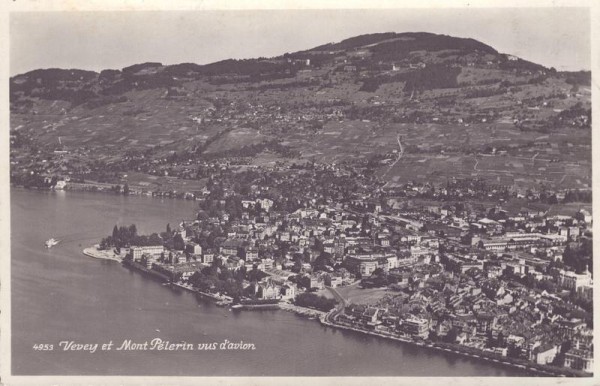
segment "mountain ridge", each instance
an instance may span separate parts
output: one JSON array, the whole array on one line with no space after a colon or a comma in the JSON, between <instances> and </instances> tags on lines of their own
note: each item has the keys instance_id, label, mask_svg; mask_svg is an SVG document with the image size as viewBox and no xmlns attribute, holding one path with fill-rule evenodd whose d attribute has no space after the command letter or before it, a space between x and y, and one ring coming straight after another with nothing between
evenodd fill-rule
<instances>
[{"instance_id":1,"label":"mountain ridge","mask_svg":"<svg viewBox=\"0 0 600 386\"><path fill-rule=\"evenodd\" d=\"M583 170L590 165L588 151L591 122L590 72L562 72L506 54L475 40L421 32L368 34L269 58L229 59L203 65L188 63L166 65L156 62L137 63L118 70L89 71L73 69L36 70L13 77L10 82L11 132L20 144L27 137L27 148L76 152L94 150L94 160L125 170L176 175L183 172L137 162L116 166L123 158L144 155L160 166L167 159L186 157L191 162L220 158L242 159L249 163L310 161L327 163L362 162L381 170L397 148L397 135L403 136L406 163L412 162L410 169L433 181L444 177L442 160L454 153L451 163L458 176L485 176L501 183L511 180L520 185L565 183L583 188L591 182ZM561 167L548 177L534 162L524 167L522 159L531 159L537 146L550 149L545 162L562 161ZM473 158L501 153L516 157L501 167L473 168ZM68 171L90 178L89 170L111 180L100 172L99 165L81 157L79 169ZM397 170L397 184L411 177L404 171ZM524 178L537 172L537 181Z\"/></svg>"},{"instance_id":2,"label":"mountain ridge","mask_svg":"<svg viewBox=\"0 0 600 386\"><path fill-rule=\"evenodd\" d=\"M329 43L304 50L300 50L288 55L295 55L324 50L334 50L343 47L342 49L357 48L366 44L353 46L349 43L362 40L368 40L367 44L382 43L381 40L372 40L370 39L382 37L386 40L390 38L413 38L421 36L429 36L444 39L445 43L452 42L472 42L473 46L477 46L496 54L499 53L490 46L471 38L459 38L446 35L423 32L405 32L401 33L391 32L382 33L364 34L342 40L336 43ZM125 71L140 66L153 65L157 65L169 68L171 67L192 66L197 70L202 67L211 66L224 62L233 61L255 61L263 59L274 59L283 57L287 54L283 54L269 58L226 59L204 64L198 64L190 62L186 62L164 66L162 63L154 62L145 62L133 64L120 69L106 69L99 71L86 70L73 68L69 69L57 68L37 69L14 75L11 79L31 74L37 71L48 71L55 70L92 72L98 74L104 71Z\"/></svg>"}]
</instances>

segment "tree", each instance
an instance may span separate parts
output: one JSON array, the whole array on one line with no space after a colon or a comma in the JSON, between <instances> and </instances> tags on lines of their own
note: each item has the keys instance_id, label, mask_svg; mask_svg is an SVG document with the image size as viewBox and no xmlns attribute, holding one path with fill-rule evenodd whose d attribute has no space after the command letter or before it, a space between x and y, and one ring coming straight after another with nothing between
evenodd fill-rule
<instances>
[{"instance_id":1,"label":"tree","mask_svg":"<svg viewBox=\"0 0 600 386\"><path fill-rule=\"evenodd\" d=\"M149 245L162 245L162 240L158 234L154 233L152 233L149 238L148 241Z\"/></svg>"},{"instance_id":2,"label":"tree","mask_svg":"<svg viewBox=\"0 0 600 386\"><path fill-rule=\"evenodd\" d=\"M132 239L137 237L137 228L135 224L131 224L129 227L129 235Z\"/></svg>"},{"instance_id":3,"label":"tree","mask_svg":"<svg viewBox=\"0 0 600 386\"><path fill-rule=\"evenodd\" d=\"M444 341L448 343L455 343L456 339L458 335L458 331L456 327L452 327L448 332L446 336L444 337Z\"/></svg>"},{"instance_id":4,"label":"tree","mask_svg":"<svg viewBox=\"0 0 600 386\"><path fill-rule=\"evenodd\" d=\"M173 239L173 245L174 249L179 250L184 250L185 248L185 243L181 235L182 234L177 233Z\"/></svg>"}]
</instances>

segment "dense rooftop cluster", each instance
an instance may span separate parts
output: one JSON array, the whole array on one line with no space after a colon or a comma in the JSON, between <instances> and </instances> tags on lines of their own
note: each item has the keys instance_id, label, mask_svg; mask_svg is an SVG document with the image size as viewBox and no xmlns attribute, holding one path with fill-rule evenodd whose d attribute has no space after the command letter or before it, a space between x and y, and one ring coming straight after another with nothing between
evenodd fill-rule
<instances>
[{"instance_id":1,"label":"dense rooftop cluster","mask_svg":"<svg viewBox=\"0 0 600 386\"><path fill-rule=\"evenodd\" d=\"M592 300L592 257L591 214L585 209L575 210L569 215L514 207L514 199L527 206L526 198L498 199L488 185L470 181L455 181L440 189L434 189L432 197L415 197L411 193L422 189L411 185L403 194L368 189L368 178L350 177L347 171L311 166L289 173L249 171L211 182L197 200L200 208L195 219L182 221L175 229L144 238L144 244L159 237L162 242L147 246L130 244L130 259L136 263L204 291L241 302L298 301L331 312L336 323L417 339L456 344L490 354L587 371L591 370ZM352 286L365 289L386 288L384 295L366 304L353 304L344 300L337 310L321 296L329 291ZM435 192L443 195L462 189L472 192L470 196L451 195L445 202Z\"/></svg>"}]
</instances>

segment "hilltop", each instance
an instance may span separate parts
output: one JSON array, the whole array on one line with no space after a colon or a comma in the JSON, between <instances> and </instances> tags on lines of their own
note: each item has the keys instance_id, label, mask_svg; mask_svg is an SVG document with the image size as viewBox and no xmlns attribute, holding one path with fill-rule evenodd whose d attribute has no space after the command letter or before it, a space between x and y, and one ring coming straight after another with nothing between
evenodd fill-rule
<instances>
[{"instance_id":1,"label":"hilltop","mask_svg":"<svg viewBox=\"0 0 600 386\"><path fill-rule=\"evenodd\" d=\"M331 164L350 163L376 165L375 172L393 186L413 179L440 183L452 177L483 178L500 185L516 185L524 189L541 187L590 189L591 185L591 106L590 73L561 72L506 54L476 40L419 32L369 34L271 58L229 60L203 65L188 63L169 65L151 62L133 65L120 70L88 71L73 69L42 69L15 76L10 79L12 175L36 173L110 182L121 181L124 174L136 175L140 182L154 184L157 177L204 178L197 165L225 159L234 164L259 166L314 162ZM402 159L392 164L400 151Z\"/></svg>"}]
</instances>

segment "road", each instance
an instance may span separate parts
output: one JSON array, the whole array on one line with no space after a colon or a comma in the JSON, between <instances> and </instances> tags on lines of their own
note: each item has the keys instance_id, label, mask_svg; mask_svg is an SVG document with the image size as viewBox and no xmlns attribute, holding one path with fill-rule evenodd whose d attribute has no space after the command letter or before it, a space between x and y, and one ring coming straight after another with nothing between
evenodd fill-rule
<instances>
[{"instance_id":1,"label":"road","mask_svg":"<svg viewBox=\"0 0 600 386\"><path fill-rule=\"evenodd\" d=\"M386 176L402 158L404 152L403 147L400 140L400 134L397 134L397 141L399 148L399 153L397 159L393 162L382 176L382 179L386 177ZM385 185L381 188L383 192L383 189L388 185L389 181L385 183Z\"/></svg>"},{"instance_id":2,"label":"road","mask_svg":"<svg viewBox=\"0 0 600 386\"><path fill-rule=\"evenodd\" d=\"M399 162L403 155L404 150L400 140L400 134L398 134L397 137L397 141L399 148L399 154L396 160L390 166L384 175L384 178L390 170Z\"/></svg>"},{"instance_id":3,"label":"road","mask_svg":"<svg viewBox=\"0 0 600 386\"><path fill-rule=\"evenodd\" d=\"M535 152L537 153L531 158L532 164L533 165L535 165L535 160L536 158L539 154L539 152Z\"/></svg>"},{"instance_id":4,"label":"road","mask_svg":"<svg viewBox=\"0 0 600 386\"><path fill-rule=\"evenodd\" d=\"M331 287L326 287L333 295L339 303L343 305L345 307L347 304L347 300L343 298L339 292L335 288Z\"/></svg>"}]
</instances>

